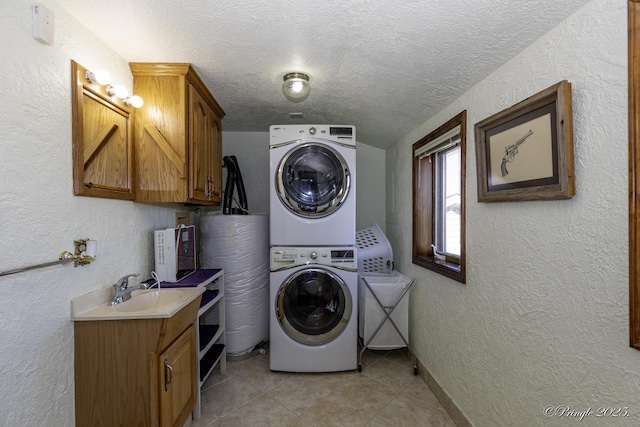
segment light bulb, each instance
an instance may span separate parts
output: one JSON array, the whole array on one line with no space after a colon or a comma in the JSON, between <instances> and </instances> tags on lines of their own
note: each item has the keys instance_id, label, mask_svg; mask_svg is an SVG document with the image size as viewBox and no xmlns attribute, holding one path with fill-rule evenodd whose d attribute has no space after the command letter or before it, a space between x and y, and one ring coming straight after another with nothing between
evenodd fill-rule
<instances>
[{"instance_id":1,"label":"light bulb","mask_svg":"<svg viewBox=\"0 0 640 427\"><path fill-rule=\"evenodd\" d=\"M107 92L109 96L115 96L122 99L126 98L128 95L128 90L125 86L121 85L116 85L114 86L107 86Z\"/></svg>"},{"instance_id":2,"label":"light bulb","mask_svg":"<svg viewBox=\"0 0 640 427\"><path fill-rule=\"evenodd\" d=\"M304 88L304 86L302 82L300 81L293 81L291 85L291 92L297 94L301 93Z\"/></svg>"},{"instance_id":3,"label":"light bulb","mask_svg":"<svg viewBox=\"0 0 640 427\"><path fill-rule=\"evenodd\" d=\"M97 83L101 85L105 85L110 84L111 78L108 72L104 70L97 70L93 72L87 70L85 74L85 79L90 83Z\"/></svg>"},{"instance_id":4,"label":"light bulb","mask_svg":"<svg viewBox=\"0 0 640 427\"><path fill-rule=\"evenodd\" d=\"M94 73L95 79L96 77L96 82L102 85L105 85L111 82L111 78L108 72L104 70L98 70Z\"/></svg>"},{"instance_id":5,"label":"light bulb","mask_svg":"<svg viewBox=\"0 0 640 427\"><path fill-rule=\"evenodd\" d=\"M135 95L125 99L124 102L127 105L133 106L135 108L139 108L143 106L144 104L144 99L137 95Z\"/></svg>"}]
</instances>

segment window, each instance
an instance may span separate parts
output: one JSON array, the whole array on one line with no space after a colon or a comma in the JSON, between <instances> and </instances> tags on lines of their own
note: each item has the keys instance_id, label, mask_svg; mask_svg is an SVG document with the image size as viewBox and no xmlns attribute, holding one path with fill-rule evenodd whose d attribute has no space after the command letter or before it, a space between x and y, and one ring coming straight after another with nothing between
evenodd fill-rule
<instances>
[{"instance_id":1,"label":"window","mask_svg":"<svg viewBox=\"0 0 640 427\"><path fill-rule=\"evenodd\" d=\"M466 135L466 111L464 111L413 145L413 263L434 271L463 283L466 283L465 264L465 219Z\"/></svg>"}]
</instances>

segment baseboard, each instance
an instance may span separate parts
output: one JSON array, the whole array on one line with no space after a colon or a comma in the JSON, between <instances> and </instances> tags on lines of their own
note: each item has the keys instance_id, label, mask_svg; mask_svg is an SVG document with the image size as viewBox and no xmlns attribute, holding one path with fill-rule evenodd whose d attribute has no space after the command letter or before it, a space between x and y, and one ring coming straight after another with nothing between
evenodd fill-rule
<instances>
[{"instance_id":1,"label":"baseboard","mask_svg":"<svg viewBox=\"0 0 640 427\"><path fill-rule=\"evenodd\" d=\"M414 354L407 348L407 354L411 361L415 360L417 361L418 371L420 376L431 390L455 423L457 427L473 427L473 424L468 420L464 414L451 398L427 369L420 361L418 358L414 359Z\"/></svg>"}]
</instances>

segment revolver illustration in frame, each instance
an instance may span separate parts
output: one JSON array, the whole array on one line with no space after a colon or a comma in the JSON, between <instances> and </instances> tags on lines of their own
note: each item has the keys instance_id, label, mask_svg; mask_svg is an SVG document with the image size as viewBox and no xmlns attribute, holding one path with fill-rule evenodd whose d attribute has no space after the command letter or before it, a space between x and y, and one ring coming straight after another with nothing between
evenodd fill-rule
<instances>
[{"instance_id":1,"label":"revolver illustration in frame","mask_svg":"<svg viewBox=\"0 0 640 427\"><path fill-rule=\"evenodd\" d=\"M505 147L505 154L502 159L501 168L502 176L504 177L509 173L506 167L506 163L511 163L518 152L518 146L525 142L526 139L532 135L534 131L530 130L524 136L519 139L513 144L509 145Z\"/></svg>"}]
</instances>

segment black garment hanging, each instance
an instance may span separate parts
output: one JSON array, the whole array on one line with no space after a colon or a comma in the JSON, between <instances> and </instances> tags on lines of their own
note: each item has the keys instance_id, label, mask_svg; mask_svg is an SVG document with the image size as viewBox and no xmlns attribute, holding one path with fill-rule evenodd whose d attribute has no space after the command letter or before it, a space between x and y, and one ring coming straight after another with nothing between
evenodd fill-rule
<instances>
[{"instance_id":1,"label":"black garment hanging","mask_svg":"<svg viewBox=\"0 0 640 427\"><path fill-rule=\"evenodd\" d=\"M246 194L239 166L235 156L225 156L223 159L227 172L227 180L225 188L223 203L223 214L227 215L231 214L238 215L248 215L248 210ZM237 187L240 207L231 208L233 198L233 194L236 187Z\"/></svg>"}]
</instances>

